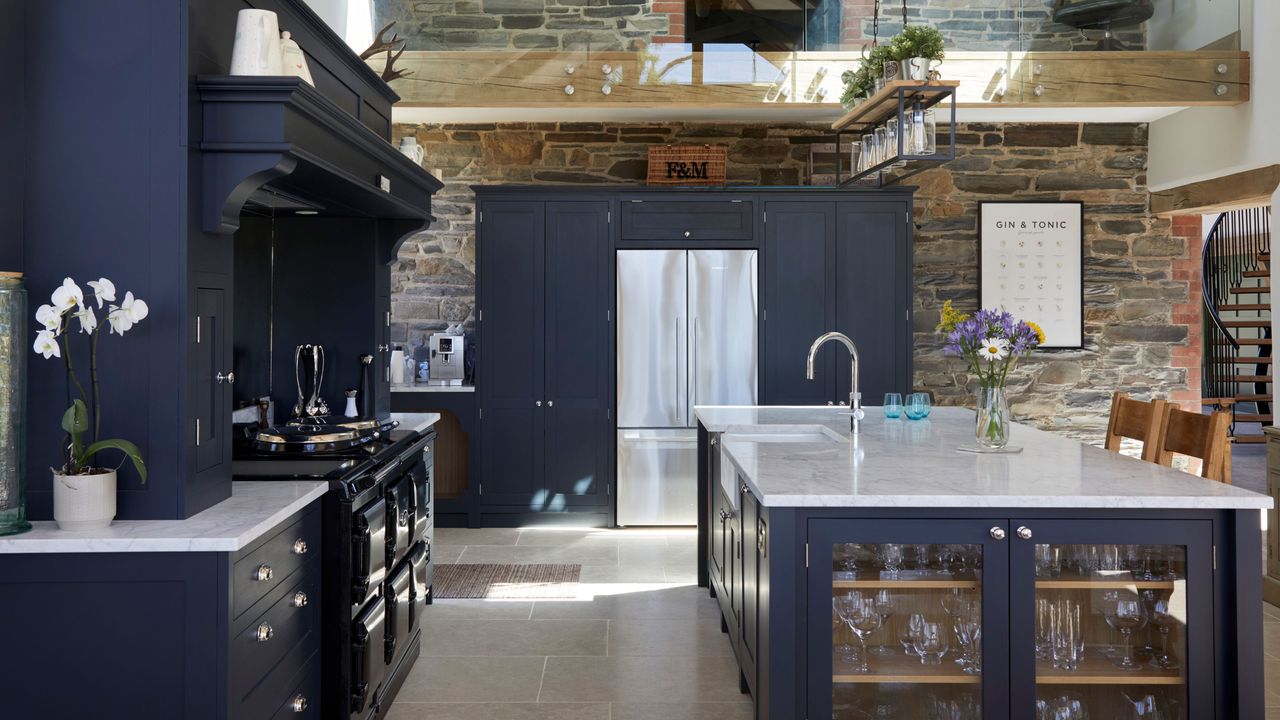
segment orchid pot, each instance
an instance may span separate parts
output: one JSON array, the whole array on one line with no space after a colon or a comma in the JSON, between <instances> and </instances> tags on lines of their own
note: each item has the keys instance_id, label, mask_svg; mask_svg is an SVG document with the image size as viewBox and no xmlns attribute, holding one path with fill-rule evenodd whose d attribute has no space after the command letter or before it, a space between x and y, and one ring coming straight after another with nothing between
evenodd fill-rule
<instances>
[{"instance_id":1,"label":"orchid pot","mask_svg":"<svg viewBox=\"0 0 1280 720\"><path fill-rule=\"evenodd\" d=\"M96 472L68 475L53 471L54 503L54 518L61 530L84 530L105 528L110 525L116 513L117 471L96 469Z\"/></svg>"},{"instance_id":2,"label":"orchid pot","mask_svg":"<svg viewBox=\"0 0 1280 720\"><path fill-rule=\"evenodd\" d=\"M87 300L83 290L69 277L52 293L50 304L40 305L34 317L42 327L36 335L33 349L45 359L62 358L65 369L66 394L71 404L62 414L61 428L64 433L61 466L52 470L54 490L54 517L60 528L71 530L95 529L108 526L116 514L117 469L129 461L144 484L148 476L140 449L127 439L100 438L102 408L97 348L104 326L108 333L122 336L147 317L149 311L146 303L127 291L117 305L116 286L105 277L88 283L94 294L93 301ZM88 384L83 383L77 357L87 358ZM116 468L104 467L103 462L114 457L120 460ZM99 324L98 311L104 314L104 321Z\"/></svg>"}]
</instances>

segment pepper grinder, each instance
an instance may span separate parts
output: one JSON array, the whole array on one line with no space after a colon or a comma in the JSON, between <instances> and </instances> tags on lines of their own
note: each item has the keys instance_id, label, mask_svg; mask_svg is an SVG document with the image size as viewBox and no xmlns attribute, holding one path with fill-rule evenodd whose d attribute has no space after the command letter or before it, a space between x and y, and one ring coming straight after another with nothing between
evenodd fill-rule
<instances>
[{"instance_id":1,"label":"pepper grinder","mask_svg":"<svg viewBox=\"0 0 1280 720\"><path fill-rule=\"evenodd\" d=\"M374 357L371 353L359 356L361 364L361 372L358 395L360 411L359 416L367 419L374 415L372 386L373 387L372 365Z\"/></svg>"}]
</instances>

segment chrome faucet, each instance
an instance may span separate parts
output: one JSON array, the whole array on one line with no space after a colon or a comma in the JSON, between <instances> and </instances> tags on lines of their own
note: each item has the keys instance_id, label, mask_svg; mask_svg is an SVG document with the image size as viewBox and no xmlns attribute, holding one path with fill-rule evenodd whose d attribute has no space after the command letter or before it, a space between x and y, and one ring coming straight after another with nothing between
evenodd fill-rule
<instances>
[{"instance_id":1,"label":"chrome faucet","mask_svg":"<svg viewBox=\"0 0 1280 720\"><path fill-rule=\"evenodd\" d=\"M856 346L848 336L838 332L827 332L816 339L809 350L806 366L806 378L813 381L815 377L814 365L817 352L827 342L833 340L841 341L848 350L851 356L851 390L849 399L850 417L850 433L857 433L860 428L860 421L866 415L862 409L861 396L859 388L859 354Z\"/></svg>"}]
</instances>

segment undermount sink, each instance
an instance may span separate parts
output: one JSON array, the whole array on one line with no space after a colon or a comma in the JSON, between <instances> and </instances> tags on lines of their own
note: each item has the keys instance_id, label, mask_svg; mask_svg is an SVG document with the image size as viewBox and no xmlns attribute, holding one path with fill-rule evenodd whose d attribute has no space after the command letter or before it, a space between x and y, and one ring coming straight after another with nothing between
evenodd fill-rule
<instances>
[{"instance_id":1,"label":"undermount sink","mask_svg":"<svg viewBox=\"0 0 1280 720\"><path fill-rule=\"evenodd\" d=\"M846 439L825 426L819 425L787 425L783 426L747 426L728 429L725 433L725 439L757 443L845 443Z\"/></svg>"}]
</instances>

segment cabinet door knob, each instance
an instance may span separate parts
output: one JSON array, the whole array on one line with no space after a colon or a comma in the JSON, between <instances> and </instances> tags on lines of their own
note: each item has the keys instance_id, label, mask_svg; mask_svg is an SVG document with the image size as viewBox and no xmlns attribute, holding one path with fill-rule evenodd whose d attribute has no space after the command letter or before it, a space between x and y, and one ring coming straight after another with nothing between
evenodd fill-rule
<instances>
[{"instance_id":1,"label":"cabinet door knob","mask_svg":"<svg viewBox=\"0 0 1280 720\"><path fill-rule=\"evenodd\" d=\"M1019 526L1016 531L1017 536L1021 539L1026 540L1030 540L1033 536L1031 529L1025 526Z\"/></svg>"},{"instance_id":2,"label":"cabinet door knob","mask_svg":"<svg viewBox=\"0 0 1280 720\"><path fill-rule=\"evenodd\" d=\"M998 541L1006 539L1007 534L1003 527L995 526L990 529L989 533L992 538Z\"/></svg>"},{"instance_id":3,"label":"cabinet door knob","mask_svg":"<svg viewBox=\"0 0 1280 720\"><path fill-rule=\"evenodd\" d=\"M309 599L305 592L301 591L297 591L293 596L291 601L292 607L299 608L305 607L308 603Z\"/></svg>"},{"instance_id":4,"label":"cabinet door knob","mask_svg":"<svg viewBox=\"0 0 1280 720\"><path fill-rule=\"evenodd\" d=\"M827 401L827 406L833 406L835 402L831 401Z\"/></svg>"},{"instance_id":5,"label":"cabinet door knob","mask_svg":"<svg viewBox=\"0 0 1280 720\"><path fill-rule=\"evenodd\" d=\"M542 407L543 403L543 402L539 400L540 401L535 401L535 405L538 407Z\"/></svg>"},{"instance_id":6,"label":"cabinet door knob","mask_svg":"<svg viewBox=\"0 0 1280 720\"><path fill-rule=\"evenodd\" d=\"M292 552L296 555L304 555L308 550L308 545L304 539L298 537L292 545Z\"/></svg>"},{"instance_id":7,"label":"cabinet door knob","mask_svg":"<svg viewBox=\"0 0 1280 720\"><path fill-rule=\"evenodd\" d=\"M553 407L554 405L554 401L550 400L547 401L547 406L549 407Z\"/></svg>"},{"instance_id":8,"label":"cabinet door knob","mask_svg":"<svg viewBox=\"0 0 1280 720\"><path fill-rule=\"evenodd\" d=\"M689 231L685 231L683 234L685 238L687 238L691 237L691 232Z\"/></svg>"},{"instance_id":9,"label":"cabinet door knob","mask_svg":"<svg viewBox=\"0 0 1280 720\"><path fill-rule=\"evenodd\" d=\"M290 702L290 707L294 713L301 713L307 710L308 706L308 701L303 695L299 694L294 696Z\"/></svg>"},{"instance_id":10,"label":"cabinet door knob","mask_svg":"<svg viewBox=\"0 0 1280 720\"><path fill-rule=\"evenodd\" d=\"M273 571L270 565L264 563L258 566L253 573L253 579L256 581L262 582L270 580L273 575Z\"/></svg>"},{"instance_id":11,"label":"cabinet door knob","mask_svg":"<svg viewBox=\"0 0 1280 720\"><path fill-rule=\"evenodd\" d=\"M258 626L255 631L255 640L258 642L266 642L270 640L274 637L274 631L270 624L264 623Z\"/></svg>"},{"instance_id":12,"label":"cabinet door knob","mask_svg":"<svg viewBox=\"0 0 1280 720\"><path fill-rule=\"evenodd\" d=\"M389 350L389 346L384 344L380 344L377 346L377 350L381 352L385 352Z\"/></svg>"},{"instance_id":13,"label":"cabinet door knob","mask_svg":"<svg viewBox=\"0 0 1280 720\"><path fill-rule=\"evenodd\" d=\"M234 371L224 374L220 371L215 374L215 382L219 384L225 383L229 384L233 384L235 379Z\"/></svg>"}]
</instances>

